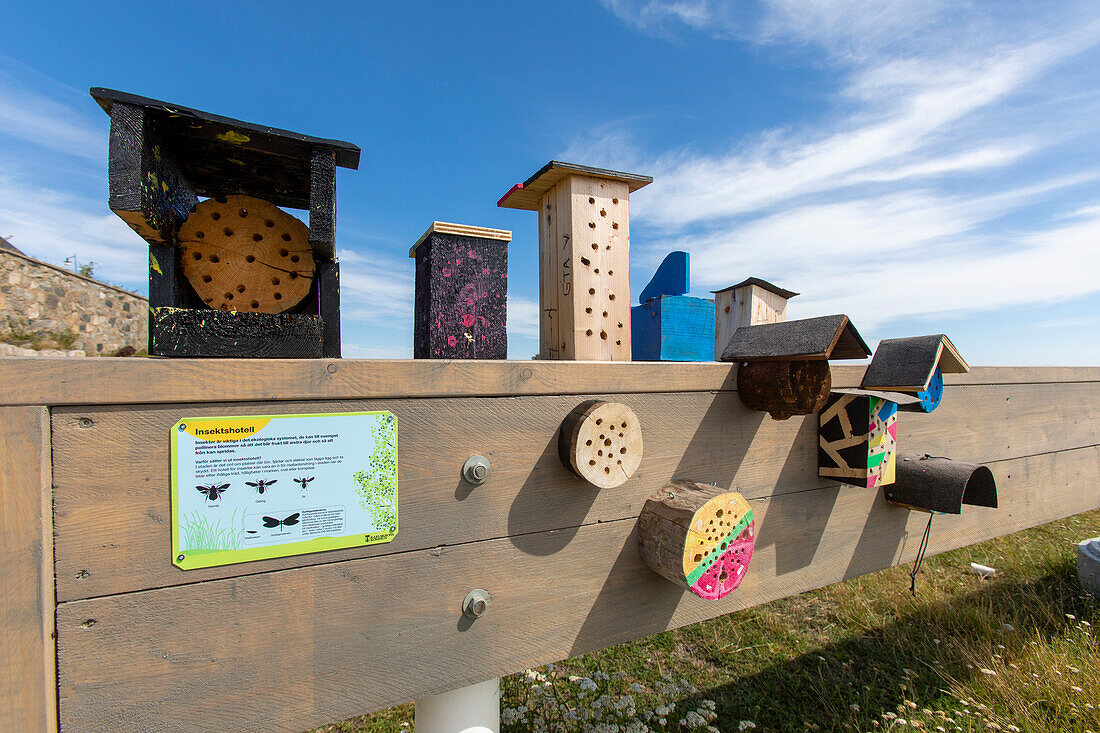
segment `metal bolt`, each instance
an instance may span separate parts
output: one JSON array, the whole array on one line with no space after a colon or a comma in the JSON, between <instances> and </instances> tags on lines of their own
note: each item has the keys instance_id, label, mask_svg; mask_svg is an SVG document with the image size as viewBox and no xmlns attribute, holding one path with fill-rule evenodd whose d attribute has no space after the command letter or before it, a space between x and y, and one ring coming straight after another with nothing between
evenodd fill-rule
<instances>
[{"instance_id":1,"label":"metal bolt","mask_svg":"<svg viewBox=\"0 0 1100 733\"><path fill-rule=\"evenodd\" d=\"M463 602L463 614L469 618L474 619L480 618L486 612L490 602L490 595L486 590L480 589L476 589L469 592L466 596Z\"/></svg>"},{"instance_id":2,"label":"metal bolt","mask_svg":"<svg viewBox=\"0 0 1100 733\"><path fill-rule=\"evenodd\" d=\"M476 455L467 459L462 470L462 474L464 478L468 483L476 485L481 485L488 479L491 474L491 466L487 458L480 455Z\"/></svg>"}]
</instances>

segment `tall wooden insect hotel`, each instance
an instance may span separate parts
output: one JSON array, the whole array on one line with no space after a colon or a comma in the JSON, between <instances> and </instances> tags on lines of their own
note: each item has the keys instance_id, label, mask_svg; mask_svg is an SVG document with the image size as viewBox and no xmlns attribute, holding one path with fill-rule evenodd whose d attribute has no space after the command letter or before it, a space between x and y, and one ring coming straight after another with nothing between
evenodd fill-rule
<instances>
[{"instance_id":1,"label":"tall wooden insect hotel","mask_svg":"<svg viewBox=\"0 0 1100 733\"><path fill-rule=\"evenodd\" d=\"M925 548L931 555L1099 507L1100 368L977 368L944 375L944 397L933 414L907 413L893 424L902 455L894 484L819 475L818 413L832 391L859 389L864 366L830 366L827 360L869 353L845 315L738 327L723 347L728 361L630 362L629 197L648 177L553 161L503 198L501 206L539 212L541 360L499 358L505 322L499 303L508 230L435 223L415 250L418 296L418 360L339 359L334 220L334 168L355 167L359 149L106 90L92 92L111 116L111 207L149 241L154 354L186 358L0 358L0 731L300 731L415 699L419 733L498 729L498 677L700 621L914 560L930 511L945 512ZM281 217L275 207L310 208L308 230ZM926 358L904 388L924 387L932 362Z\"/></svg>"}]
</instances>

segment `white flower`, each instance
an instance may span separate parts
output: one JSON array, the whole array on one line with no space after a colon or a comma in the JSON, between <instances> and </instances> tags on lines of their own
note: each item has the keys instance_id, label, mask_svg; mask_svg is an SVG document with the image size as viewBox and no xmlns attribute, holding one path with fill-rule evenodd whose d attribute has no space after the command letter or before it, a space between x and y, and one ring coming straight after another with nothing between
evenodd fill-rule
<instances>
[{"instance_id":1,"label":"white flower","mask_svg":"<svg viewBox=\"0 0 1100 733\"><path fill-rule=\"evenodd\" d=\"M1072 685L1071 690L1075 692L1083 692L1082 688L1078 686L1073 686Z\"/></svg>"},{"instance_id":2,"label":"white flower","mask_svg":"<svg viewBox=\"0 0 1100 733\"><path fill-rule=\"evenodd\" d=\"M689 711L681 721L681 724L687 725L690 728L698 728L705 727L707 722L701 715L694 711Z\"/></svg>"},{"instance_id":3,"label":"white flower","mask_svg":"<svg viewBox=\"0 0 1100 733\"><path fill-rule=\"evenodd\" d=\"M1013 626L1011 624L1005 623L1002 628L1006 631L1010 631L1010 632L1015 630Z\"/></svg>"},{"instance_id":4,"label":"white flower","mask_svg":"<svg viewBox=\"0 0 1100 733\"><path fill-rule=\"evenodd\" d=\"M592 679L588 678L581 678L578 683L579 689L583 691L593 691L597 689L597 685ZM569 681L573 681L572 676Z\"/></svg>"},{"instance_id":5,"label":"white flower","mask_svg":"<svg viewBox=\"0 0 1100 733\"><path fill-rule=\"evenodd\" d=\"M741 720L738 725L738 730L741 731L755 729L756 727L755 723L751 721L747 720Z\"/></svg>"},{"instance_id":6,"label":"white flower","mask_svg":"<svg viewBox=\"0 0 1100 733\"><path fill-rule=\"evenodd\" d=\"M654 711L658 716L666 716L672 712L673 706L661 705L655 708Z\"/></svg>"},{"instance_id":7,"label":"white flower","mask_svg":"<svg viewBox=\"0 0 1100 733\"><path fill-rule=\"evenodd\" d=\"M993 670L985 668L980 668L980 672L983 674L993 676L997 676L997 672Z\"/></svg>"}]
</instances>

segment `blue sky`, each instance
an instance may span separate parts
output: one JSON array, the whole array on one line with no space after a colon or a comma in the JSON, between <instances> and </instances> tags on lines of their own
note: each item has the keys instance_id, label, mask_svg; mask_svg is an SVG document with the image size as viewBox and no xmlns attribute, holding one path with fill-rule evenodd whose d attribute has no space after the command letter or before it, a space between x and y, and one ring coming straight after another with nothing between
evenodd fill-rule
<instances>
[{"instance_id":1,"label":"blue sky","mask_svg":"<svg viewBox=\"0 0 1100 733\"><path fill-rule=\"evenodd\" d=\"M790 303L790 318L846 312L868 340L946 331L972 364L1100 364L1100 5L1094 2L990 3L929 0L766 0L754 2L619 0L524 3L20 3L6 9L0 36L0 233L29 254L58 264L74 253L110 282L145 291L144 243L107 209L106 156L108 119L86 93L90 85L116 88L254 122L355 142L364 148L359 171L339 171L337 245L342 263L344 356L396 358L411 356L413 267L406 251L433 219L510 229L509 350L513 359L537 353L537 225L534 214L495 207L503 192L553 158L653 175L656 182L632 196L632 291L636 298L664 254L675 248L691 251L693 295L755 275L804 293Z\"/></svg>"}]
</instances>

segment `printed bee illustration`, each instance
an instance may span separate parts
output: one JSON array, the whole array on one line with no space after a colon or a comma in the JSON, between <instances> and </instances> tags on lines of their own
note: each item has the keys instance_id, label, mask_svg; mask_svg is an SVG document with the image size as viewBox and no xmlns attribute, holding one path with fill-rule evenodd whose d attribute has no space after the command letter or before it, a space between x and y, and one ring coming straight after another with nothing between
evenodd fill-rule
<instances>
[{"instance_id":1,"label":"printed bee illustration","mask_svg":"<svg viewBox=\"0 0 1100 733\"><path fill-rule=\"evenodd\" d=\"M297 478L293 479L296 483L300 484L302 490L306 490L308 483L313 481L315 477L305 477L301 478Z\"/></svg>"},{"instance_id":2,"label":"printed bee illustration","mask_svg":"<svg viewBox=\"0 0 1100 733\"><path fill-rule=\"evenodd\" d=\"M263 495L268 488L278 481L277 479L268 481L269 480L260 479L255 482L244 482L249 486L257 489L259 494Z\"/></svg>"},{"instance_id":3,"label":"printed bee illustration","mask_svg":"<svg viewBox=\"0 0 1100 733\"><path fill-rule=\"evenodd\" d=\"M300 513L295 513L281 520L273 517L267 516L262 517L264 527L268 528L289 527L295 525L299 522Z\"/></svg>"},{"instance_id":4,"label":"printed bee illustration","mask_svg":"<svg viewBox=\"0 0 1100 733\"><path fill-rule=\"evenodd\" d=\"M215 501L219 499L222 493L223 493L228 489L231 484L227 483L222 485L196 486L197 490L206 496L207 501Z\"/></svg>"}]
</instances>

